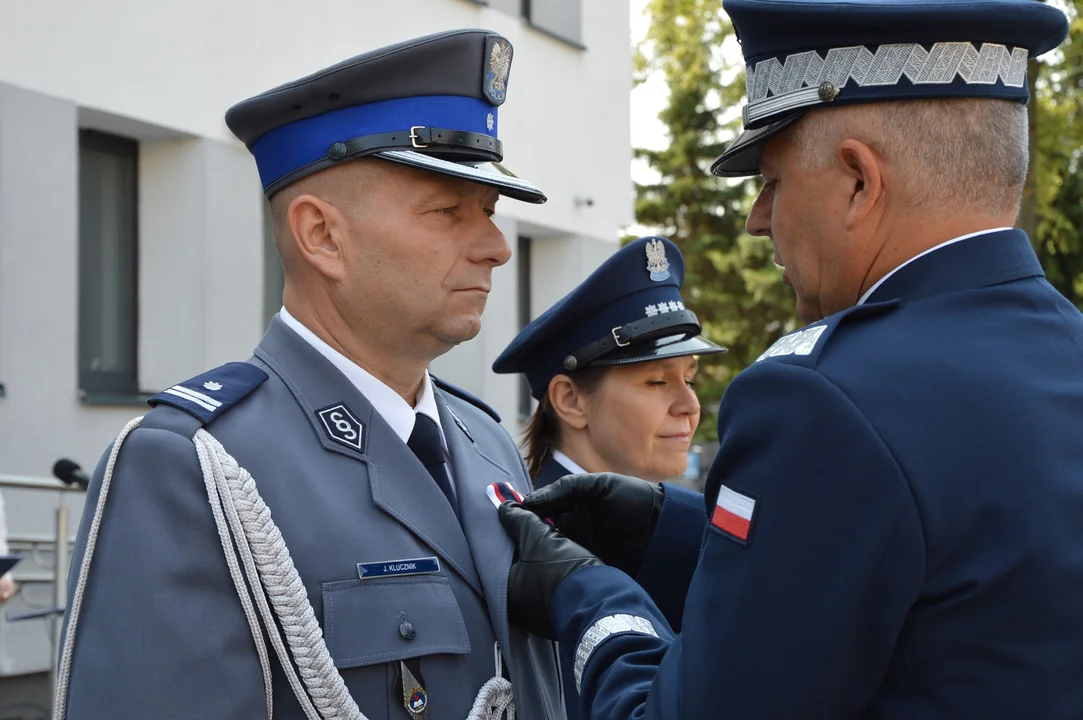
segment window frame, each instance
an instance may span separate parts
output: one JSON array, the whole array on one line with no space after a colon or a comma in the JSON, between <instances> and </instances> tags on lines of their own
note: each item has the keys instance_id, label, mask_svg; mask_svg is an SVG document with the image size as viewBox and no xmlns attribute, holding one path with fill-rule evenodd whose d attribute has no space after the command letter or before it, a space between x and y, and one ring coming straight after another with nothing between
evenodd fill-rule
<instances>
[{"instance_id":1,"label":"window frame","mask_svg":"<svg viewBox=\"0 0 1083 720\"><path fill-rule=\"evenodd\" d=\"M532 5L539 0L521 0L520 15L530 27L538 32L579 50L587 50L582 41L583 21L583 0L573 0L577 5L579 14L577 20L578 37L574 39L562 35L558 32L536 23L532 16Z\"/></svg>"},{"instance_id":2,"label":"window frame","mask_svg":"<svg viewBox=\"0 0 1083 720\"><path fill-rule=\"evenodd\" d=\"M113 404L116 400L137 399L141 394L139 390L139 291L140 287L139 189L139 142L133 139L81 127L78 132L78 145L79 153L77 173L83 172L83 149L120 156L131 163L132 175L129 216L131 230L130 249L123 260L124 272L131 272L130 309L123 320L129 329L130 346L124 349L127 371L93 370L89 368L90 343L88 313L102 314L101 291L96 288L92 297L87 281L92 274L90 240L83 231L82 212L82 180L78 182L79 188L78 271L77 368L80 396L89 403ZM95 250L98 258L102 257L101 238L97 237Z\"/></svg>"}]
</instances>

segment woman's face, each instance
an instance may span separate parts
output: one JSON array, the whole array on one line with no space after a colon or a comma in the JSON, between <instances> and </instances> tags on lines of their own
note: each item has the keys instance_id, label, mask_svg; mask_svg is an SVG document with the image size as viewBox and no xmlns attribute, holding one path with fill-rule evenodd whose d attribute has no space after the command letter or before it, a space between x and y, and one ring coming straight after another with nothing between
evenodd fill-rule
<instances>
[{"instance_id":1,"label":"woman's face","mask_svg":"<svg viewBox=\"0 0 1083 720\"><path fill-rule=\"evenodd\" d=\"M686 356L608 367L595 390L585 398L586 432L591 447L606 470L658 482L683 474L687 465L687 453L700 416L700 406L693 387L698 364L693 356Z\"/></svg>"}]
</instances>

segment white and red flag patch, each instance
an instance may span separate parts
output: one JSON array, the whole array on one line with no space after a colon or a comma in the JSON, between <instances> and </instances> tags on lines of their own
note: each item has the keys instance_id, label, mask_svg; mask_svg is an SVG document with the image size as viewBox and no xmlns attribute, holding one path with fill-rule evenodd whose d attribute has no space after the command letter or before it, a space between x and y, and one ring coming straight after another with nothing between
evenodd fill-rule
<instances>
[{"instance_id":1,"label":"white and red flag patch","mask_svg":"<svg viewBox=\"0 0 1083 720\"><path fill-rule=\"evenodd\" d=\"M742 543L748 543L753 516L755 512L756 502L753 498L743 495L723 485L719 489L715 507L711 519L711 524Z\"/></svg>"}]
</instances>

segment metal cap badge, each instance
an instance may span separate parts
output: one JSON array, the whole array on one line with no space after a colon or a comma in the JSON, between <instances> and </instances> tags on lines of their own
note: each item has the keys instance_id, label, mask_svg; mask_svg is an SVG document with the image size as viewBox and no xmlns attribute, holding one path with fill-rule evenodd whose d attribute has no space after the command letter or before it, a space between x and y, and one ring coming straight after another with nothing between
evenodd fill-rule
<instances>
[{"instance_id":1,"label":"metal cap badge","mask_svg":"<svg viewBox=\"0 0 1083 720\"><path fill-rule=\"evenodd\" d=\"M647 242L645 246L647 261L646 267L650 274L650 280L657 282L664 281L670 277L669 268L669 264L666 254L665 247L661 241L656 238Z\"/></svg>"}]
</instances>

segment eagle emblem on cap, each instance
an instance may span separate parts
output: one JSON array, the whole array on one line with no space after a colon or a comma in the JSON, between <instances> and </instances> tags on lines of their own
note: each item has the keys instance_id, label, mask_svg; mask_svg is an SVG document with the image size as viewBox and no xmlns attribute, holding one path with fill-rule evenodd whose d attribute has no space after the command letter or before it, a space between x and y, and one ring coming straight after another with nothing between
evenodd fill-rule
<instances>
[{"instance_id":1,"label":"eagle emblem on cap","mask_svg":"<svg viewBox=\"0 0 1083 720\"><path fill-rule=\"evenodd\" d=\"M511 45L503 39L494 39L490 48L487 63L488 67L486 72L484 90L487 97L496 105L502 104L506 100L507 84L513 53Z\"/></svg>"},{"instance_id":2,"label":"eagle emblem on cap","mask_svg":"<svg viewBox=\"0 0 1083 720\"><path fill-rule=\"evenodd\" d=\"M657 282L664 281L670 277L668 260L666 256L665 247L661 241L656 238L647 242L645 246L647 261L646 267L650 274L650 279Z\"/></svg>"}]
</instances>

